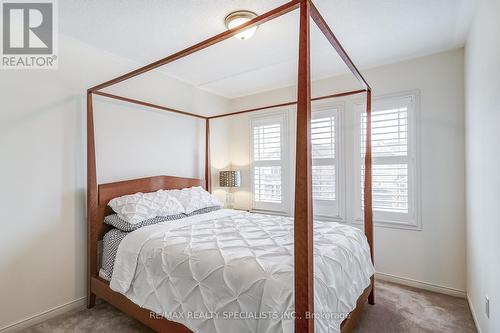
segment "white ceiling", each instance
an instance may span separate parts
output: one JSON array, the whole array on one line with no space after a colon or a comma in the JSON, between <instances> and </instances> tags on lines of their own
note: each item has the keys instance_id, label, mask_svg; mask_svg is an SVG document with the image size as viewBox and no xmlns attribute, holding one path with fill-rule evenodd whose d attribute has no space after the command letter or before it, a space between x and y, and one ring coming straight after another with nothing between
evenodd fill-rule
<instances>
[{"instance_id":1,"label":"white ceiling","mask_svg":"<svg viewBox=\"0 0 500 333\"><path fill-rule=\"evenodd\" d=\"M223 22L225 16L232 11L244 9L261 14L286 2L282 0L112 0L66 0L60 2L60 26L61 32L108 51L145 64L166 56L225 30ZM475 10L477 0L315 0L314 2L353 60L360 69L434 53L463 46L471 19ZM255 35L250 40L242 41L233 38L162 68L165 73L201 88L229 98L233 98L292 85L296 82L298 16L296 11L260 26ZM323 78L345 72L345 67L318 29L313 25L311 46L313 79Z\"/></svg>"}]
</instances>

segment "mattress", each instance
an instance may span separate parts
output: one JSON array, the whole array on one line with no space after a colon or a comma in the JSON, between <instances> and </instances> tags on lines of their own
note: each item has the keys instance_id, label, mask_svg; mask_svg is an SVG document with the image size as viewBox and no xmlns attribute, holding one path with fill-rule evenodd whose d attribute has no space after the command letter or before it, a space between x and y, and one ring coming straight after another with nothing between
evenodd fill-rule
<instances>
[{"instance_id":1,"label":"mattress","mask_svg":"<svg viewBox=\"0 0 500 333\"><path fill-rule=\"evenodd\" d=\"M293 219L284 217L263 215L225 209L181 219L170 223L148 226L127 234L119 244L110 285L111 289L121 293L138 305L186 326L194 332L213 333L246 332L294 332L293 233ZM364 234L356 228L332 222L314 221L314 242L315 332L339 332L341 323L356 306L356 301L369 284L374 271L370 258L369 247Z\"/></svg>"}]
</instances>

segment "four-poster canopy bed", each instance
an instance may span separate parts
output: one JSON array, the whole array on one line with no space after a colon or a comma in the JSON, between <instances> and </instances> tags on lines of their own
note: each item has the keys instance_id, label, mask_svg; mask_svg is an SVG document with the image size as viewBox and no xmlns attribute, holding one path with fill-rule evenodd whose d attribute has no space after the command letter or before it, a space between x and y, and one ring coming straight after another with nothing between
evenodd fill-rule
<instances>
[{"instance_id":1,"label":"four-poster canopy bed","mask_svg":"<svg viewBox=\"0 0 500 333\"><path fill-rule=\"evenodd\" d=\"M373 263L373 235L371 166L371 88L347 54L311 0L292 0L235 28L228 30L181 51L143 67L88 89L87 94L87 118L88 230L87 304L89 308L94 306L96 297L102 298L157 331L173 333L190 332L188 328L178 323L164 319L152 318L149 311L140 307L121 294L110 289L109 283L98 276L98 242L111 227L103 224L103 218L112 212L108 205L111 199L124 195L139 192L149 192L165 189L180 189L193 186L202 186L209 192L211 186L210 153L210 121L217 118L283 106L296 105L297 114L294 231L295 322L295 333L314 332L314 319L305 315L314 311L313 274L313 215L312 192L311 121L311 101L366 93L367 132L366 139L364 191L364 232L369 245L371 259ZM298 80L298 94L297 101L245 110L208 117L107 93L101 90L147 72L225 40L246 29L269 21L296 9L300 9ZM203 119L206 125L205 150L205 180L165 176L158 176L106 184L97 184L93 113L93 94L192 117ZM350 70L362 85L363 89L354 91L311 98L310 48L310 17L313 20ZM351 331L364 303L374 304L374 279L371 275L371 283L359 297L356 307L342 323L342 333Z\"/></svg>"}]
</instances>

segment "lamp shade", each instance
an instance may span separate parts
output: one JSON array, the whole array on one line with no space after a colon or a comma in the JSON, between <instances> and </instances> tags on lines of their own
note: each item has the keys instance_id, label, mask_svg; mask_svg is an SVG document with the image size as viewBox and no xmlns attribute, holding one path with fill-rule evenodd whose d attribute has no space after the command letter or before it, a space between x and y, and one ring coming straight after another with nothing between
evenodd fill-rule
<instances>
[{"instance_id":1,"label":"lamp shade","mask_svg":"<svg viewBox=\"0 0 500 333\"><path fill-rule=\"evenodd\" d=\"M219 176L219 186L222 187L240 187L241 183L241 178L240 171L220 171Z\"/></svg>"}]
</instances>

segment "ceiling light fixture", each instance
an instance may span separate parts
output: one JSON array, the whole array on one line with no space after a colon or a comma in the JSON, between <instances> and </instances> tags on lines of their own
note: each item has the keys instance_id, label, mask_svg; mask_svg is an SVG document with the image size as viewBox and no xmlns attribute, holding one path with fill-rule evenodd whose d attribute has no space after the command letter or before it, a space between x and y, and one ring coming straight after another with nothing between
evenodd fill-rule
<instances>
[{"instance_id":1,"label":"ceiling light fixture","mask_svg":"<svg viewBox=\"0 0 500 333\"><path fill-rule=\"evenodd\" d=\"M243 10L239 10L241 11L236 11L231 13L225 18L224 23L228 29L232 29L245 23L258 16L254 12ZM251 38L257 29L257 26L256 26L243 30L233 36L241 40L245 40Z\"/></svg>"}]
</instances>

